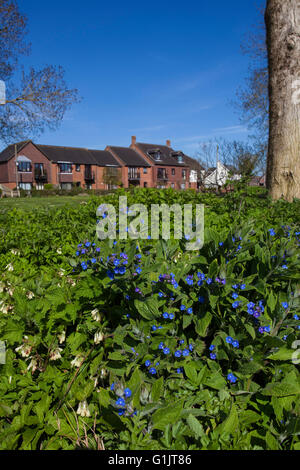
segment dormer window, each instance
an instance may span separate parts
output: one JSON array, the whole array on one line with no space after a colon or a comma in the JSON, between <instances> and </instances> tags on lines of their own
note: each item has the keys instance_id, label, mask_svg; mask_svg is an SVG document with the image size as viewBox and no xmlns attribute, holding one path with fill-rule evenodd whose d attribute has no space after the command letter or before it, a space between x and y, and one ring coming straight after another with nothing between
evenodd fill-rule
<instances>
[{"instance_id":1,"label":"dormer window","mask_svg":"<svg viewBox=\"0 0 300 470\"><path fill-rule=\"evenodd\" d=\"M172 155L175 159L176 157L177 162L180 163L184 163L183 156L182 152L172 152L171 156Z\"/></svg>"},{"instance_id":2,"label":"dormer window","mask_svg":"<svg viewBox=\"0 0 300 470\"><path fill-rule=\"evenodd\" d=\"M148 151L149 156L150 156L156 161L161 161L161 151L158 149L152 149Z\"/></svg>"}]
</instances>

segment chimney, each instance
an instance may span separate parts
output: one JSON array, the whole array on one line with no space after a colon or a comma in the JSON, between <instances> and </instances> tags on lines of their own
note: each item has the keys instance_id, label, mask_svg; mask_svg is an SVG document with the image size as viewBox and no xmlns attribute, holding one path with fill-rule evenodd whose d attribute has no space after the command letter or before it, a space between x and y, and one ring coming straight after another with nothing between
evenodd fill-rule
<instances>
[{"instance_id":1,"label":"chimney","mask_svg":"<svg viewBox=\"0 0 300 470\"><path fill-rule=\"evenodd\" d=\"M131 139L131 145L135 145L136 143L136 136L132 136Z\"/></svg>"},{"instance_id":2,"label":"chimney","mask_svg":"<svg viewBox=\"0 0 300 470\"><path fill-rule=\"evenodd\" d=\"M171 145L171 142L172 141L168 140L167 139L166 144L170 149Z\"/></svg>"}]
</instances>

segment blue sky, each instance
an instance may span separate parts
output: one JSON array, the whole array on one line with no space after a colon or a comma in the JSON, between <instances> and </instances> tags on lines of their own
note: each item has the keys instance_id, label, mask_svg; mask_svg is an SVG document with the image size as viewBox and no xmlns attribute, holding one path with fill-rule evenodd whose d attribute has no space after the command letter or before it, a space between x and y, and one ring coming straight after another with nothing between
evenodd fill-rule
<instances>
[{"instance_id":1,"label":"blue sky","mask_svg":"<svg viewBox=\"0 0 300 470\"><path fill-rule=\"evenodd\" d=\"M238 115L230 103L234 98L237 88L244 83L250 59L242 55L240 45L245 33L249 32L257 20L257 0L173 1L124 1L104 2L93 0L80 1L58 0L47 1L27 0L17 0L21 10L29 19L29 39L32 44L32 54L22 62L38 67L50 64L62 65L66 72L66 79L69 86L78 89L82 100L67 113L59 130L45 133L35 140L39 143L103 149L107 145L129 146L133 134L142 142L165 143L166 139L170 139L173 147L194 156L200 143L221 136L232 139L247 140L248 130L240 123Z\"/></svg>"}]
</instances>

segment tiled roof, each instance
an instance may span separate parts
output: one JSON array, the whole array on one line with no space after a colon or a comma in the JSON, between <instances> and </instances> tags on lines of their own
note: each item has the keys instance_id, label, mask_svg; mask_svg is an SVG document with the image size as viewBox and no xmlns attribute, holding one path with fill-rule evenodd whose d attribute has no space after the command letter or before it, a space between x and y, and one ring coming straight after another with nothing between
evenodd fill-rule
<instances>
[{"instance_id":1,"label":"tiled roof","mask_svg":"<svg viewBox=\"0 0 300 470\"><path fill-rule=\"evenodd\" d=\"M0 154L0 162L6 162L10 160L11 158L15 156L15 145L17 145L17 152L20 152L25 145L31 141L26 140L28 141L23 141L16 144L12 144L5 148Z\"/></svg>"},{"instance_id":2,"label":"tiled roof","mask_svg":"<svg viewBox=\"0 0 300 470\"><path fill-rule=\"evenodd\" d=\"M144 143L136 143L136 146L153 161L153 163L158 165L177 166L185 166L184 161L183 163L179 163L176 158L172 156L172 152L176 152L173 149L165 145L159 145ZM155 158L148 152L154 151L159 149L160 153L160 160L155 160Z\"/></svg>"},{"instance_id":3,"label":"tiled roof","mask_svg":"<svg viewBox=\"0 0 300 470\"><path fill-rule=\"evenodd\" d=\"M17 152L20 152L25 145L30 142L39 150L51 161L56 163L59 162L69 162L75 164L92 164L102 166L120 166L118 162L111 153L103 150L97 150L81 148L34 144L32 141L25 141L17 144ZM15 153L15 145L13 144L4 149L0 156L0 162L5 162L11 159Z\"/></svg>"},{"instance_id":4,"label":"tiled roof","mask_svg":"<svg viewBox=\"0 0 300 470\"><path fill-rule=\"evenodd\" d=\"M119 163L116 159L109 151L89 149L90 154L91 154L96 162L99 166L113 166L120 167Z\"/></svg>"},{"instance_id":5,"label":"tiled roof","mask_svg":"<svg viewBox=\"0 0 300 470\"><path fill-rule=\"evenodd\" d=\"M124 162L125 166L144 167L150 167L151 165L138 153L134 150L130 148L125 147L109 146L108 148L112 150L112 152Z\"/></svg>"},{"instance_id":6,"label":"tiled roof","mask_svg":"<svg viewBox=\"0 0 300 470\"><path fill-rule=\"evenodd\" d=\"M68 162L76 164L96 164L100 166L109 166L113 165L116 166L120 166L112 154L106 151L89 149L69 147L52 146L44 145L36 145L36 147L42 151L47 158L53 162L60 162L58 161Z\"/></svg>"}]
</instances>

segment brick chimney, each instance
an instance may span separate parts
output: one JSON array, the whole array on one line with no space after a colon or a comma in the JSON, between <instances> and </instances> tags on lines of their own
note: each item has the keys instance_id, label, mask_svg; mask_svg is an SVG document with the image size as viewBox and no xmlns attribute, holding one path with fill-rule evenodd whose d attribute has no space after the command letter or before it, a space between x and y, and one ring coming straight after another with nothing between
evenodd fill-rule
<instances>
[{"instance_id":1,"label":"brick chimney","mask_svg":"<svg viewBox=\"0 0 300 470\"><path fill-rule=\"evenodd\" d=\"M131 139L131 145L135 145L136 143L136 136L132 136Z\"/></svg>"},{"instance_id":2,"label":"brick chimney","mask_svg":"<svg viewBox=\"0 0 300 470\"><path fill-rule=\"evenodd\" d=\"M171 142L172 141L168 140L167 139L166 144L170 149L171 145Z\"/></svg>"}]
</instances>

